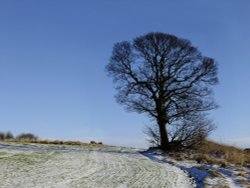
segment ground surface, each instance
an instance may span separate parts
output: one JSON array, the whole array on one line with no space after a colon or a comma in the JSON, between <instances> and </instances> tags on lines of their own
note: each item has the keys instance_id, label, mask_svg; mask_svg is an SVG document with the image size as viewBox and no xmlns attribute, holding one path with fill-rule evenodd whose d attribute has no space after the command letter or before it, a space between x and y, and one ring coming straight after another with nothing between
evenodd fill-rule
<instances>
[{"instance_id":1,"label":"ground surface","mask_svg":"<svg viewBox=\"0 0 250 188\"><path fill-rule=\"evenodd\" d=\"M221 167L217 165L208 164L202 163L197 163L196 161L190 160L181 159L183 160L176 160L175 158L168 156L170 155L159 150L150 150L143 153L151 159L158 162L167 163L177 167L188 173L194 179L196 188L250 188L250 167L246 167L238 165L234 165L232 164L225 167Z\"/></svg>"},{"instance_id":2,"label":"ground surface","mask_svg":"<svg viewBox=\"0 0 250 188\"><path fill-rule=\"evenodd\" d=\"M186 173L173 165L153 160L149 157L135 150L116 147L87 147L55 146L41 145L0 143L0 188L46 188L73 188L77 187L82 188L110 188L115 187L119 188L134 187L143 187L162 188L167 187L180 188L193 187L192 182Z\"/></svg>"}]
</instances>

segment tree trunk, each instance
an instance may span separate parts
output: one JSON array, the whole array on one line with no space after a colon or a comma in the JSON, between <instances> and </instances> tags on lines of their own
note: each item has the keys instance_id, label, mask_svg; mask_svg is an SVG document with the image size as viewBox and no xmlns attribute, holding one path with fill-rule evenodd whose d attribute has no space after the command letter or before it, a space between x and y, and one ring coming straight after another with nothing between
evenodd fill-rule
<instances>
[{"instance_id":1,"label":"tree trunk","mask_svg":"<svg viewBox=\"0 0 250 188\"><path fill-rule=\"evenodd\" d=\"M162 94L159 94L159 100L156 101L157 120L157 122L159 127L160 137L160 148L165 151L168 150L169 145L169 141L166 127L168 120L166 116L166 111L164 107L164 98Z\"/></svg>"},{"instance_id":2,"label":"tree trunk","mask_svg":"<svg viewBox=\"0 0 250 188\"><path fill-rule=\"evenodd\" d=\"M167 132L166 127L166 123L163 121L158 121L159 128L160 132L160 140L161 138L160 144L160 148L163 150L167 150L169 146L169 141Z\"/></svg>"}]
</instances>

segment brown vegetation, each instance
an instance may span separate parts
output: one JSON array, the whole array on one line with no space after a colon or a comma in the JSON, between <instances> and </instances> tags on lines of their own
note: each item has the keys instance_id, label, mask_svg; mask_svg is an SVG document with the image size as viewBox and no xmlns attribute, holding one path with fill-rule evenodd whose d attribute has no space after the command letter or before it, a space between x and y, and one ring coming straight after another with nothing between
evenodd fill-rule
<instances>
[{"instance_id":1,"label":"brown vegetation","mask_svg":"<svg viewBox=\"0 0 250 188\"><path fill-rule=\"evenodd\" d=\"M8 133L0 132L0 141L18 142L32 143L45 144L53 144L58 145L56 144L73 145L80 145L85 144L79 141L72 141L54 140L42 140L38 138L39 137L31 133L24 133L20 134L15 137L14 136L10 131L6 132Z\"/></svg>"},{"instance_id":2,"label":"brown vegetation","mask_svg":"<svg viewBox=\"0 0 250 188\"><path fill-rule=\"evenodd\" d=\"M44 144L59 145L85 145L87 144L79 141L72 141L56 140L20 140L22 142L33 143L40 144ZM19 140L12 140L15 142L15 141L19 142Z\"/></svg>"},{"instance_id":3,"label":"brown vegetation","mask_svg":"<svg viewBox=\"0 0 250 188\"><path fill-rule=\"evenodd\" d=\"M175 160L194 160L198 163L214 164L218 165L223 168L232 165L236 165L241 167L244 166L250 166L250 153L247 152L239 148L222 144L217 143L213 141L212 141L204 140L201 145L195 149L187 149L173 152L169 153Z\"/></svg>"},{"instance_id":4,"label":"brown vegetation","mask_svg":"<svg viewBox=\"0 0 250 188\"><path fill-rule=\"evenodd\" d=\"M34 141L38 140L38 137L31 133L23 133L19 135L16 137L16 140L23 141Z\"/></svg>"},{"instance_id":5,"label":"brown vegetation","mask_svg":"<svg viewBox=\"0 0 250 188\"><path fill-rule=\"evenodd\" d=\"M201 161L205 161L208 163L219 164L223 167L228 165L229 164L234 164L239 165L241 166L250 164L250 154L241 149L237 148L233 146L229 146L224 144L220 144L215 142L206 140L207 141L204 141L200 148L197 149L198 153L200 154L199 157Z\"/></svg>"},{"instance_id":6,"label":"brown vegetation","mask_svg":"<svg viewBox=\"0 0 250 188\"><path fill-rule=\"evenodd\" d=\"M14 137L14 136L11 132L3 133L5 132L0 132L0 141L14 142L29 143L45 144L60 145L79 145L77 146L83 145L87 145L89 144L79 141L73 141L55 140L42 140L38 138L39 137L31 133L24 133L17 135L19 136ZM103 145L103 143L101 142L91 141L90 144L95 145Z\"/></svg>"}]
</instances>

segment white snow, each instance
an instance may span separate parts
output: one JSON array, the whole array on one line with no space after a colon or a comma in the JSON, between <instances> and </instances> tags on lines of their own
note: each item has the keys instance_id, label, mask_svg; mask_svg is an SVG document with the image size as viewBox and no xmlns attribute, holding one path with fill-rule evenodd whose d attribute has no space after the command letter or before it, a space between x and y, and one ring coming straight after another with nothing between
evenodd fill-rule
<instances>
[{"instance_id":1,"label":"white snow","mask_svg":"<svg viewBox=\"0 0 250 188\"><path fill-rule=\"evenodd\" d=\"M142 187L162 188L166 187L173 188L188 188L193 186L188 174L179 168L165 162L153 160L148 156L135 150L117 147L97 148L72 147L68 146L64 147L57 147L38 145L30 145L12 144L0 143L0 188L40 188L44 187L57 188L75 188L79 187L90 188L122 188L133 187L131 188Z\"/></svg>"},{"instance_id":2,"label":"white snow","mask_svg":"<svg viewBox=\"0 0 250 188\"><path fill-rule=\"evenodd\" d=\"M216 165L200 164L199 165L196 161L186 160L178 161L168 156L168 154L164 153L159 150L153 150L149 151L143 153L153 160L160 162L167 163L173 165L186 172L193 178L195 185L196 188L204 188L202 187L209 188L219 187L232 188L249 188L250 181L250 169L245 167L241 167L231 166L226 168L222 168ZM243 178L239 176L239 172L245 175L247 180L245 181L249 181L249 183L247 184L242 184L239 180ZM211 172L213 171L220 174L220 175L221 176L217 177L212 176L210 172Z\"/></svg>"}]
</instances>

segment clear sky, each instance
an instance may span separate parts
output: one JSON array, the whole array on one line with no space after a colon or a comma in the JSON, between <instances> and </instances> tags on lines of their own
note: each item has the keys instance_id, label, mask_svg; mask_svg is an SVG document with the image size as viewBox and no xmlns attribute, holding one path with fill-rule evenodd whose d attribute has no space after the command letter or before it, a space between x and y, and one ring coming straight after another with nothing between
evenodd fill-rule
<instances>
[{"instance_id":1,"label":"clear sky","mask_svg":"<svg viewBox=\"0 0 250 188\"><path fill-rule=\"evenodd\" d=\"M150 124L146 116L133 113L127 113L114 99L115 92L112 80L107 77L104 67L109 61L113 44L120 41L132 39L140 35L155 31L169 33L190 40L204 55L215 58L219 65L219 74L220 84L215 87L215 98L221 108L210 113L218 128L211 136L212 139L244 147L250 147L250 1L219 0L158 0L154 1L144 0L129 0L123 1L111 0L107 1L87 0L42 0L38 1L28 0L0 0L0 131L11 131L15 134L26 132L32 132L43 138L81 140L85 141L96 140L109 144L142 147L146 146L144 130L146 125Z\"/></svg>"}]
</instances>

